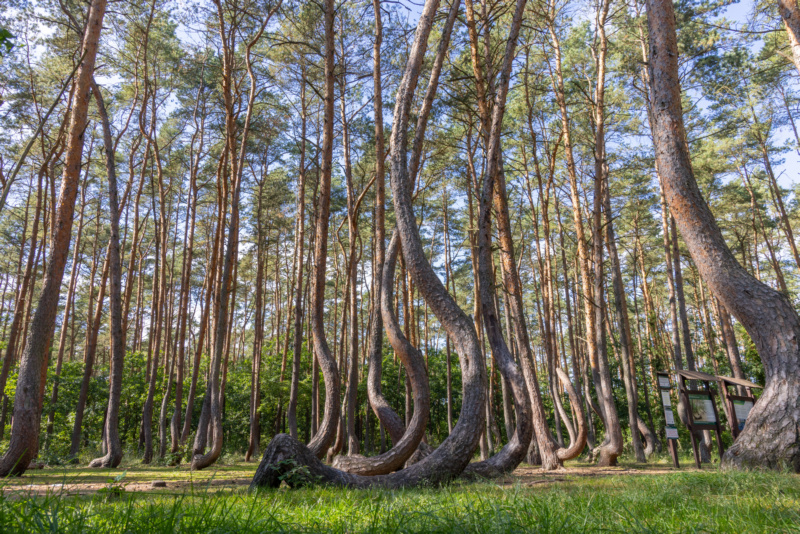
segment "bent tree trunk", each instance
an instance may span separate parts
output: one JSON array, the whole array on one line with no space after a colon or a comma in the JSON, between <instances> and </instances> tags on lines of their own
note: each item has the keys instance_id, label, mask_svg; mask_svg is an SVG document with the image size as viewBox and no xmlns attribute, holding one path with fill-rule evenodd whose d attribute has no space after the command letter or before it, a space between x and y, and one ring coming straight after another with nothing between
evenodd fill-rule
<instances>
[{"instance_id":1,"label":"bent tree trunk","mask_svg":"<svg viewBox=\"0 0 800 534\"><path fill-rule=\"evenodd\" d=\"M393 442L393 450L374 458L352 458L340 461L336 466L351 473L370 474L388 473L400 467L414 452L419 445L419 440L411 448L406 440L401 443L403 435L420 433L420 440L424 435L424 428L418 429L415 425L417 414L422 408L429 410L429 393L417 398L422 388L429 392L426 373L425 384L417 384L413 375L423 376L419 371L411 372L405 359L401 358L409 377L414 395L414 412L407 432L403 422L389 405L381 391L382 361L382 336L384 324L388 333L390 343L396 352L403 355L410 361L422 361L422 356L406 337L400 327L394 312L392 293L397 256L400 249L399 234L396 228L392 236L387 261L383 250L384 230L384 163L380 60L380 48L382 33L379 0L375 0L376 36L374 55L376 138L376 222L375 228L376 252L376 272L381 274L376 283L375 298L375 311L370 331L369 346L370 361L367 388L371 406L384 428L388 430ZM427 121L434 100L443 63L449 44L450 35L459 9L460 0L453 0L431 72L424 100L419 112L412 151L408 184L413 183L417 173Z\"/></svg>"},{"instance_id":2,"label":"bent tree trunk","mask_svg":"<svg viewBox=\"0 0 800 534\"><path fill-rule=\"evenodd\" d=\"M110 220L111 229L108 248L108 253L110 276L110 297L111 347L109 390L109 395L105 425L105 435L108 446L106 455L90 462L89 467L115 468L120 464L123 454L119 431L119 412L122 390L122 383L125 348L122 326L121 273L119 229L119 216L120 206L118 196L115 161L115 153L109 120L102 95L98 86L94 84L93 91L102 123L108 185Z\"/></svg>"},{"instance_id":3,"label":"bent tree trunk","mask_svg":"<svg viewBox=\"0 0 800 534\"><path fill-rule=\"evenodd\" d=\"M380 0L373 0L375 20L375 40L373 53L374 109L376 149L376 183L374 249L373 277L376 281L373 297L373 310L368 342L369 364L367 382L367 392L370 406L383 427L387 429L394 445L400 441L405 430L403 423L384 397L381 389L383 346L384 311L382 307L384 287L385 253L385 183L383 109L381 63L380 55L383 35ZM399 240L394 246L399 250ZM345 470L353 472L351 467Z\"/></svg>"},{"instance_id":4,"label":"bent tree trunk","mask_svg":"<svg viewBox=\"0 0 800 534\"><path fill-rule=\"evenodd\" d=\"M406 461L416 450L423 438L429 417L430 407L430 392L427 372L422 354L410 343L401 330L394 313L393 304L393 282L397 257L400 246L399 233L395 232L390 243L382 277L381 311L389 341L405 368L413 390L414 410L413 415L407 428L403 429L403 425L396 413L386 406L397 421L397 428L388 427L392 436L393 446L389 451L375 457L341 456L336 457L335 467L351 473L365 475L377 475L389 473L401 468ZM402 430L396 438L398 428Z\"/></svg>"},{"instance_id":5,"label":"bent tree trunk","mask_svg":"<svg viewBox=\"0 0 800 534\"><path fill-rule=\"evenodd\" d=\"M487 147L487 165L483 175L482 193L479 206L479 219L477 232L479 287L481 294L482 314L493 356L504 379L512 388L517 423L513 437L500 452L487 460L468 466L468 473L485 477L498 475L513 470L524 458L533 434L530 401L523 377L505 341L496 304L495 286L491 253L491 217L493 197L500 168L499 161L501 153L500 137L513 61L526 0L518 0L508 36L499 83L490 120L485 105L481 109L485 128L489 128ZM470 24L470 34L473 51L478 47L473 19L471 0L466 0ZM482 72L477 61L477 55L472 52L473 66L483 103Z\"/></svg>"},{"instance_id":6,"label":"bent tree trunk","mask_svg":"<svg viewBox=\"0 0 800 534\"><path fill-rule=\"evenodd\" d=\"M484 421L485 392L482 386L485 376L477 335L469 318L458 306L444 287L425 256L411 203L407 158L408 138L407 132L411 105L427 43L439 0L430 0L424 6L404 74L396 98L391 145L391 185L398 228L409 273L423 297L455 343L462 367L463 393L461 416L453 431L435 451L421 461L399 472L371 477L353 475L326 466L319 461L311 447L307 448L287 435L276 436L268 447L251 484L251 489L264 486L277 487L289 469L285 460L291 460L307 467L312 475L332 484L356 487L404 487L423 483L436 484L452 479L464 470L477 446ZM326 0L326 30L332 33L333 0ZM290 477L286 481L291 485L301 484L305 481ZM313 314L321 316L321 309L314 309ZM331 386L326 373L326 389Z\"/></svg>"},{"instance_id":7,"label":"bent tree trunk","mask_svg":"<svg viewBox=\"0 0 800 534\"><path fill-rule=\"evenodd\" d=\"M686 140L682 114L675 18L672 2L668 0L647 0L647 8L650 48L650 90L655 118L654 140L657 164L662 177L669 206L691 255L702 277L714 294L744 327L752 339L763 363L766 380L764 392L751 412L744 431L723 456L722 466L743 468L762 467L800 471L800 333L800 318L786 297L752 277L738 262L726 244L711 211L701 193L694 176Z\"/></svg>"},{"instance_id":8,"label":"bent tree trunk","mask_svg":"<svg viewBox=\"0 0 800 534\"><path fill-rule=\"evenodd\" d=\"M325 85L321 175L318 186L319 190L315 243L314 247L315 267L314 275L311 279L310 306L310 319L313 343L313 349L323 373L325 388L325 403L323 420L317 432L307 446L316 458L321 458L336 439L337 426L340 418L340 379L337 363L330 350L324 330L324 305L331 192L334 106L334 0L325 0L324 7L325 41ZM265 456L269 452L269 447L265 452Z\"/></svg>"},{"instance_id":9,"label":"bent tree trunk","mask_svg":"<svg viewBox=\"0 0 800 534\"><path fill-rule=\"evenodd\" d=\"M54 331L61 285L70 244L74 210L80 174L90 90L101 30L106 7L106 0L93 0L89 11L82 45L83 59L77 76L64 170L51 241L52 245L41 290L21 359L15 398L10 442L7 451L0 460L0 478L10 474L21 475L38 452L40 418L49 351Z\"/></svg>"}]
</instances>

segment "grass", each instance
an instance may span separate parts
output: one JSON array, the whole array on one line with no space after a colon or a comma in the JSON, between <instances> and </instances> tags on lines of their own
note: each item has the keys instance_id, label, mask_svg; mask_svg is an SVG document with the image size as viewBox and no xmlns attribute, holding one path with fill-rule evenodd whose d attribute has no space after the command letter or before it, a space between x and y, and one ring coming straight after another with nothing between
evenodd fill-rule
<instances>
[{"instance_id":1,"label":"grass","mask_svg":"<svg viewBox=\"0 0 800 534\"><path fill-rule=\"evenodd\" d=\"M662 465L663 474L649 468L643 474L629 468L618 471L592 471L593 477L577 463L565 472L546 476L530 471L503 481L473 484L456 483L446 487L393 491L345 490L323 487L289 490L285 488L248 494L244 484L252 475L255 464L234 464L209 472L194 473L163 467L129 465L123 479L113 483L120 470L101 472L78 468L32 472L32 476L6 480L0 500L0 532L338 532L460 532L800 532L800 477L791 474L752 472L720 472L714 469L670 471ZM77 484L99 484L106 489L87 495L66 495ZM43 495L33 496L30 487L67 483L66 489L54 489ZM166 490L149 490L149 482L157 479L169 482ZM107 488L125 485L125 491L115 493ZM238 485L228 484L231 479L240 480ZM133 491L147 485L148 491Z\"/></svg>"}]
</instances>

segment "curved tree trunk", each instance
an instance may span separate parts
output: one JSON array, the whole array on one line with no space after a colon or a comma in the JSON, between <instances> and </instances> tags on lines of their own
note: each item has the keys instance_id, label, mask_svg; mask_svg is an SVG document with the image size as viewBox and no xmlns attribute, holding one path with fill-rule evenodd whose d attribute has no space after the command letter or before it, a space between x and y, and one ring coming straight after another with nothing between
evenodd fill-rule
<instances>
[{"instance_id":1,"label":"curved tree trunk","mask_svg":"<svg viewBox=\"0 0 800 534\"><path fill-rule=\"evenodd\" d=\"M122 328L121 271L119 228L120 203L118 197L114 147L109 120L101 91L94 83L93 91L102 123L108 185L110 220L110 234L108 250L108 256L110 276L110 309L111 351L109 381L109 396L105 421L105 440L107 444L107 454L90 462L89 467L115 468L121 463L123 453L119 430L119 411L121 400L125 345Z\"/></svg>"},{"instance_id":2,"label":"curved tree trunk","mask_svg":"<svg viewBox=\"0 0 800 534\"><path fill-rule=\"evenodd\" d=\"M334 466L350 473L364 475L380 475L396 471L414 454L421 442L429 419L430 403L430 393L427 372L422 354L414 347L402 333L394 313L393 300L393 282L396 262L400 245L399 233L395 231L389 246L382 278L381 309L388 339L405 368L413 389L414 401L414 413L407 428L403 428L402 423L394 411L391 411L402 431L398 437L392 436L393 446L389 451L374 457L337 457Z\"/></svg>"},{"instance_id":3,"label":"curved tree trunk","mask_svg":"<svg viewBox=\"0 0 800 534\"><path fill-rule=\"evenodd\" d=\"M89 467L117 467L122 460L122 442L119 435L119 409L122 398L122 373L125 360L125 339L122 334L122 266L120 257L119 232L119 219L120 205L117 187L117 170L115 158L114 142L111 136L111 126L103 97L99 87L93 81L93 91L103 128L103 142L106 159L106 171L108 175L108 205L111 222L111 232L108 245L108 255L109 273L111 277L111 291L109 295L109 302L111 325L111 357L109 378L108 403L105 424L105 440L107 444L106 455L89 462ZM102 306L102 296L97 305Z\"/></svg>"},{"instance_id":4,"label":"curved tree trunk","mask_svg":"<svg viewBox=\"0 0 800 534\"><path fill-rule=\"evenodd\" d=\"M764 392L751 412L744 430L723 457L723 466L744 468L748 467L787 468L800 473L800 441L797 430L800 424L800 319L787 297L754 279L737 261L726 244L711 211L701 193L694 177L686 139L682 113L674 8L670 0L647 0L647 8L650 48L650 90L655 118L654 142L657 162L670 208L700 274L711 290L728 310L739 320L754 342L763 363L766 379Z\"/></svg>"},{"instance_id":5,"label":"curved tree trunk","mask_svg":"<svg viewBox=\"0 0 800 534\"><path fill-rule=\"evenodd\" d=\"M381 273L375 291L375 311L370 331L369 348L370 360L367 389L372 408L381 423L391 436L394 448L398 448L406 431L404 423L389 405L381 391L382 359L382 337L384 322L390 338L390 343L398 354L403 353L408 359L422 356L408 340L400 328L395 315L392 301L395 267L400 245L397 231L393 234L389 251L389 268L384 267L385 255L383 242L385 238L383 136L380 61L380 50L382 31L379 0L374 1L376 23L376 42L374 50L375 71L374 78L376 97L375 107L376 119L376 232L376 266L381 266L376 272ZM453 0L434 62L422 106L419 112L411 158L410 183L414 181L418 169L425 129L435 95L452 28L461 0ZM340 464L341 468L353 473L372 474L383 474L397 469L394 464L402 465L401 461L395 459L393 451L384 465L372 459L352 459ZM414 395L414 414L411 419L412 425L421 405L417 392L420 387L412 378L411 384ZM403 360L407 373L422 376L418 371L412 371ZM424 401L424 406L429 406L429 399ZM426 380L425 389L429 389ZM424 437L424 425L421 432ZM415 452L412 448L409 456Z\"/></svg>"},{"instance_id":6,"label":"curved tree trunk","mask_svg":"<svg viewBox=\"0 0 800 534\"><path fill-rule=\"evenodd\" d=\"M52 247L36 309L31 324L20 366L16 390L10 443L6 452L0 460L0 478L10 474L21 475L38 452L41 411L49 351L53 336L61 285L70 244L75 202L79 181L90 91L98 45L106 6L106 0L93 0L89 10L82 46L83 60L77 75L68 139L68 145L58 205L55 214L55 224L52 228Z\"/></svg>"},{"instance_id":7,"label":"curved tree trunk","mask_svg":"<svg viewBox=\"0 0 800 534\"><path fill-rule=\"evenodd\" d=\"M303 65L301 87L301 140L297 200L297 232L295 246L294 270L296 274L296 288L294 312L294 330L292 371L289 400L287 411L288 424L292 437L297 438L297 419L296 415L299 392L300 358L301 358L303 334L302 323L303 316L302 301L304 292L303 271L303 259L305 224L305 166L307 121L306 116L306 101L305 94L306 76L305 65Z\"/></svg>"},{"instance_id":8,"label":"curved tree trunk","mask_svg":"<svg viewBox=\"0 0 800 534\"><path fill-rule=\"evenodd\" d=\"M594 302L596 351L592 358L593 367L597 368L599 381L596 386L601 407L604 413L606 436L598 451L598 466L616 465L617 458L623 451L623 442L619 419L613 396L606 345L606 332L603 322L607 320L604 295L603 264L603 239L601 219L601 213L608 184L608 165L606 160L605 123L605 110L604 105L607 40L605 25L611 0L603 0L600 5L597 20L598 47L597 56L597 83L594 98L595 102L595 181L593 223L594 283Z\"/></svg>"},{"instance_id":9,"label":"curved tree trunk","mask_svg":"<svg viewBox=\"0 0 800 534\"><path fill-rule=\"evenodd\" d=\"M325 48L325 61L324 74L325 78L324 115L322 150L322 161L319 188L314 256L315 260L315 273L311 281L310 318L313 337L313 349L323 373L325 388L325 402L323 419L315 436L307 445L314 456L321 458L335 439L341 406L339 369L328 345L324 329L324 305L327 264L328 232L330 211L333 139L334 101L334 4L332 0L326 0L324 4Z\"/></svg>"},{"instance_id":10,"label":"curved tree trunk","mask_svg":"<svg viewBox=\"0 0 800 534\"><path fill-rule=\"evenodd\" d=\"M469 466L464 474L489 477L513 470L525 457L532 435L531 405L523 377L504 339L499 314L496 306L495 285L491 253L491 211L500 169L501 148L500 137L513 61L526 0L518 0L507 40L503 64L490 119L485 96L482 71L477 57L477 38L471 0L466 0L472 50L472 61L478 87L483 127L487 135L487 164L483 175L477 234L478 267L482 314L493 356L504 379L511 386L517 419L517 424L513 437L499 453L484 461Z\"/></svg>"},{"instance_id":11,"label":"curved tree trunk","mask_svg":"<svg viewBox=\"0 0 800 534\"><path fill-rule=\"evenodd\" d=\"M400 442L405 431L404 424L385 398L381 390L383 347L384 310L382 303L384 299L383 292L393 288L394 269L389 281L389 285L384 285L385 266L385 163L381 62L382 24L380 0L373 0L375 23L375 40L373 52L374 112L376 148L376 185L373 277L376 281L373 293L373 311L369 334L368 345L369 364L367 382L367 393L370 404L383 429L389 432L394 446ZM341 468L353 472L359 472L355 465ZM389 301L389 307L393 317L393 309ZM399 240L394 247L399 250Z\"/></svg>"},{"instance_id":12,"label":"curved tree trunk","mask_svg":"<svg viewBox=\"0 0 800 534\"><path fill-rule=\"evenodd\" d=\"M332 484L359 487L402 487L425 483L434 484L449 480L461 473L468 463L477 446L484 420L484 368L476 333L471 321L455 303L426 259L411 204L407 158L408 141L407 136L410 109L428 39L438 4L438 0L429 0L424 6L403 78L397 94L391 143L392 164L391 183L395 212L404 255L411 276L424 298L454 341L462 366L463 397L461 415L453 431L435 451L421 461L397 473L368 477L353 475L324 466L316 457L315 451L284 435L276 436L268 447L251 485L252 489L260 486L277 487L280 483L280 477L289 469L282 460L290 458L307 467L311 473ZM326 0L326 36L330 43L332 39L333 0ZM321 309L314 309L313 314L321 316ZM326 373L326 389L330 386Z\"/></svg>"}]
</instances>

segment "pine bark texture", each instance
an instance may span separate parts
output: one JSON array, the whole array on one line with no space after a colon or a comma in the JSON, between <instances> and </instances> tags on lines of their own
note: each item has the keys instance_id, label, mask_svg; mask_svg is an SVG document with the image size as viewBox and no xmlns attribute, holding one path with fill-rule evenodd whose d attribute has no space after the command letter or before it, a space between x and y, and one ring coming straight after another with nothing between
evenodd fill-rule
<instances>
[{"instance_id":1,"label":"pine bark texture","mask_svg":"<svg viewBox=\"0 0 800 534\"><path fill-rule=\"evenodd\" d=\"M766 380L764 392L751 412L744 431L723 456L723 467L788 469L800 473L800 319L787 297L753 278L737 261L723 239L721 232L694 178L683 122L674 8L670 0L647 0L650 52L650 91L655 119L654 140L657 164L662 177L668 203L690 253L702 277L716 297L740 322L753 340L763 363Z\"/></svg>"},{"instance_id":2,"label":"pine bark texture","mask_svg":"<svg viewBox=\"0 0 800 534\"><path fill-rule=\"evenodd\" d=\"M79 183L89 101L95 63L107 0L93 0L90 6L82 45L83 59L77 75L68 138L67 150L58 204L55 213L55 223L52 228L51 249L41 290L30 326L20 365L16 390L10 443L6 452L0 460L0 477L23 474L32 459L37 455L39 446L39 429L49 352L54 332L61 284L69 251L75 202Z\"/></svg>"}]
</instances>

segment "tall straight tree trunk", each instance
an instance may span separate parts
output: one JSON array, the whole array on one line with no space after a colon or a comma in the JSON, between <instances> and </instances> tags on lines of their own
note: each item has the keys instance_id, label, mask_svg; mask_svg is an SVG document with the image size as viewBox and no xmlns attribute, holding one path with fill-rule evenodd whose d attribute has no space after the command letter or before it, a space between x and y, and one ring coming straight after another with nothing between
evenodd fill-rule
<instances>
[{"instance_id":1,"label":"tall straight tree trunk","mask_svg":"<svg viewBox=\"0 0 800 534\"><path fill-rule=\"evenodd\" d=\"M82 236L84 215L85 211L85 194L86 188L84 187L81 198L78 228L74 250L73 262L68 290L63 315L55 375L50 403L52 407L48 416L47 435L50 436L53 432L53 427L55 416L55 406L57 402L59 391L61 370L67 341L67 335L71 309L75 294L75 288L77 280L78 268L81 260L80 249ZM0 426L0 439L2 439L3 426ZM0 387L5 385L0 376Z\"/></svg>"},{"instance_id":2,"label":"tall straight tree trunk","mask_svg":"<svg viewBox=\"0 0 800 534\"><path fill-rule=\"evenodd\" d=\"M221 195L218 200L218 214L213 245L210 251L210 259L205 284L205 299L202 309L193 364L192 375L185 413L183 428L181 432L181 444L185 443L190 433L200 367L200 363L210 321L211 299L215 291L215 279L219 257L219 246L224 225L225 207ZM193 450L196 454L205 447L205 438L197 439L204 435L203 422L207 425L207 415L204 420L205 411L203 411L198 425L198 429ZM224 167L226 159L223 154L217 169L217 178L218 184L224 175Z\"/></svg>"},{"instance_id":3,"label":"tall straight tree trunk","mask_svg":"<svg viewBox=\"0 0 800 534\"><path fill-rule=\"evenodd\" d=\"M109 269L109 263L110 257L107 253L101 276L101 281L94 315L87 323L87 339L84 357L84 371L74 418L69 457L76 458L80 450L80 443L85 406L88 400L88 392L93 372L96 355L98 333L101 326L104 299Z\"/></svg>"},{"instance_id":4,"label":"tall straight tree trunk","mask_svg":"<svg viewBox=\"0 0 800 534\"><path fill-rule=\"evenodd\" d=\"M60 195L51 237L52 246L41 290L20 365L16 390L10 443L6 452L0 460L0 476L4 477L10 474L21 475L38 452L39 444L39 428L49 351L53 336L62 279L69 250L75 202L79 181L90 90L101 30L106 7L106 0L93 0L90 6L81 49L83 60L76 76L74 97Z\"/></svg>"},{"instance_id":5,"label":"tall straight tree trunk","mask_svg":"<svg viewBox=\"0 0 800 534\"><path fill-rule=\"evenodd\" d=\"M618 328L620 349L619 353L626 393L631 440L635 458L637 462L646 462L646 456L639 432L638 394L633 357L633 347L630 324L627 307L627 301L621 269L611 211L609 187L606 187L605 201L605 214L607 238L607 244L612 270L612 280L614 296L614 309Z\"/></svg>"},{"instance_id":6,"label":"tall straight tree trunk","mask_svg":"<svg viewBox=\"0 0 800 534\"><path fill-rule=\"evenodd\" d=\"M751 412L744 430L723 457L723 465L729 467L762 467L800 471L800 442L797 431L800 424L800 319L787 297L754 279L737 261L727 246L708 205L700 192L693 173L683 122L674 8L670 0L647 0L647 9L650 49L650 90L655 120L654 140L657 162L670 208L696 266L710 289L730 312L739 320L753 340L764 366L766 383L764 391Z\"/></svg>"},{"instance_id":7,"label":"tall straight tree trunk","mask_svg":"<svg viewBox=\"0 0 800 534\"><path fill-rule=\"evenodd\" d=\"M305 229L305 168L307 124L306 105L306 76L305 63L301 67L302 76L301 83L301 132L299 170L297 188L297 212L294 267L293 268L296 273L295 290L293 354L289 402L287 413L287 417L290 435L297 440L297 406L299 393L300 363L302 349L303 329L302 325L303 319L302 301L304 292L303 271L304 267L303 260Z\"/></svg>"},{"instance_id":8,"label":"tall straight tree trunk","mask_svg":"<svg viewBox=\"0 0 800 534\"><path fill-rule=\"evenodd\" d=\"M42 182L43 172L39 172L39 186L37 190L37 202L32 225L30 245L24 273L20 282L14 309L13 317L7 341L7 345L0 375L0 394L5 398L5 388L17 348L17 341L23 320L28 291L33 291L31 280L37 254L39 237L38 233L43 201L42 196ZM4 429L4 425L0 430L0 437ZM24 238L22 244L24 247Z\"/></svg>"},{"instance_id":9,"label":"tall straight tree trunk","mask_svg":"<svg viewBox=\"0 0 800 534\"><path fill-rule=\"evenodd\" d=\"M259 183L256 213L256 256L257 260L254 305L255 309L253 345L251 367L250 416L250 428L248 444L248 448L245 454L245 461L249 462L254 454L258 453L260 438L260 385L261 357L264 333L264 308L263 304L264 282L264 241L262 220L263 214L262 203L263 205L264 181Z\"/></svg>"}]
</instances>

